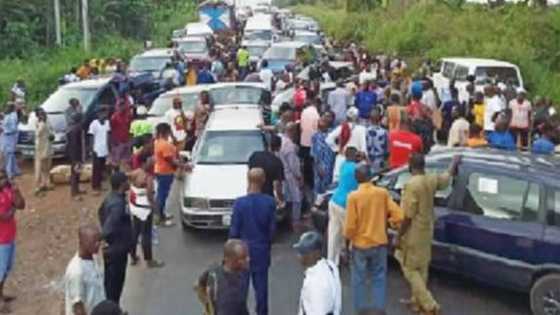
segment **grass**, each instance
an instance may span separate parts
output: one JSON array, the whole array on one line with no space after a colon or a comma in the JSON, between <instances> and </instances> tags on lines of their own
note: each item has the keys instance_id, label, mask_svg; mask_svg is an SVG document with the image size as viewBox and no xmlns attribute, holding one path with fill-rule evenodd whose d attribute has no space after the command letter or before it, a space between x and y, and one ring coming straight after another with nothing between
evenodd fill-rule
<instances>
[{"instance_id":1,"label":"grass","mask_svg":"<svg viewBox=\"0 0 560 315\"><path fill-rule=\"evenodd\" d=\"M417 4L405 9L393 7L358 13L346 13L343 9L321 5L315 6L298 6L295 11L315 17L327 33L336 39L359 41L371 51L397 54L409 59L413 65L425 58L437 59L452 56L466 56L498 59L512 62L520 66L526 87L532 95L547 96L560 103L560 10L554 9L545 10L514 5L496 9L490 9L480 6L466 6L462 8L454 8L438 3L434 4Z\"/></svg>"}]
</instances>

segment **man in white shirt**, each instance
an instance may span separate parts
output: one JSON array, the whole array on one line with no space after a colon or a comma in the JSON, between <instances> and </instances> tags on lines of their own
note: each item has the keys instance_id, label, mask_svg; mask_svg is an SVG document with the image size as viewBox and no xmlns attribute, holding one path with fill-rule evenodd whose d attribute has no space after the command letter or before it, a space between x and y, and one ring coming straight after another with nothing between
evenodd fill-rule
<instances>
[{"instance_id":1,"label":"man in white shirt","mask_svg":"<svg viewBox=\"0 0 560 315\"><path fill-rule=\"evenodd\" d=\"M100 194L101 190L101 185L106 164L106 159L109 153L110 122L107 119L107 113L105 108L101 108L97 115L99 117L90 123L88 134L93 137L93 157L92 184L92 189L96 194Z\"/></svg>"},{"instance_id":2,"label":"man in white shirt","mask_svg":"<svg viewBox=\"0 0 560 315\"><path fill-rule=\"evenodd\" d=\"M487 97L484 115L484 129L486 133L494 131L495 125L493 119L496 114L504 109L502 101L500 97L496 92L498 87L493 86L489 86L485 88L486 97Z\"/></svg>"},{"instance_id":3,"label":"man in white shirt","mask_svg":"<svg viewBox=\"0 0 560 315\"><path fill-rule=\"evenodd\" d=\"M421 102L427 106L434 112L437 108L437 99L433 88L431 82L427 81L426 80L423 84L423 90Z\"/></svg>"},{"instance_id":4,"label":"man in white shirt","mask_svg":"<svg viewBox=\"0 0 560 315\"><path fill-rule=\"evenodd\" d=\"M173 98L173 103L172 107L164 114L165 119L163 120L171 126L172 133L176 147L180 151L185 149L189 119L183 110L182 105L182 101L179 97Z\"/></svg>"},{"instance_id":5,"label":"man in white shirt","mask_svg":"<svg viewBox=\"0 0 560 315\"><path fill-rule=\"evenodd\" d=\"M350 103L351 96L349 92L345 87L343 82L339 81L335 90L329 93L328 96L327 102L330 108L330 110L334 112L335 116L335 124L337 125L341 123L345 118L346 113L348 106Z\"/></svg>"},{"instance_id":6,"label":"man in white shirt","mask_svg":"<svg viewBox=\"0 0 560 315\"><path fill-rule=\"evenodd\" d=\"M259 73L260 80L264 83L268 91L272 91L272 87L273 73L268 67L268 62L266 59L261 61L261 69Z\"/></svg>"},{"instance_id":7,"label":"man in white shirt","mask_svg":"<svg viewBox=\"0 0 560 315\"><path fill-rule=\"evenodd\" d=\"M98 227L94 225L87 225L79 228L79 251L71 260L67 267L64 278L65 298L65 315L89 315L97 304L105 300L106 298L101 269L94 260L94 255L98 253L101 240L101 233Z\"/></svg>"},{"instance_id":8,"label":"man in white shirt","mask_svg":"<svg viewBox=\"0 0 560 315\"><path fill-rule=\"evenodd\" d=\"M461 147L466 146L468 138L470 123L464 118L465 114L463 106L454 106L452 109L452 116L454 120L450 128L447 146L450 147Z\"/></svg>"},{"instance_id":9,"label":"man in white shirt","mask_svg":"<svg viewBox=\"0 0 560 315\"><path fill-rule=\"evenodd\" d=\"M332 262L322 257L321 252L323 245L322 238L320 234L314 231L303 233L298 242L292 247L297 251L300 262L305 268L305 276L300 294L299 308L298 315L341 315L341 285L338 267Z\"/></svg>"}]
</instances>

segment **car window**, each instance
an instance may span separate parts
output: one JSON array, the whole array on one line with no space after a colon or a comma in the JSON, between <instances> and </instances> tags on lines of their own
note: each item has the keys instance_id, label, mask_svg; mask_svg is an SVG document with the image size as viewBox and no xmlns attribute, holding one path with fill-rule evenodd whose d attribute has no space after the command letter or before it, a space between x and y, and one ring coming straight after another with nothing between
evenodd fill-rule
<instances>
[{"instance_id":1,"label":"car window","mask_svg":"<svg viewBox=\"0 0 560 315\"><path fill-rule=\"evenodd\" d=\"M264 138L259 131L208 131L205 134L196 158L196 163L201 164L245 164L253 152L257 151L261 151L265 149Z\"/></svg>"},{"instance_id":2,"label":"car window","mask_svg":"<svg viewBox=\"0 0 560 315\"><path fill-rule=\"evenodd\" d=\"M135 72L161 71L166 65L166 64L171 62L171 57L167 56L161 57L147 57L137 56L132 59L130 63L129 70Z\"/></svg>"},{"instance_id":3,"label":"car window","mask_svg":"<svg viewBox=\"0 0 560 315\"><path fill-rule=\"evenodd\" d=\"M408 171L404 171L398 175L396 181L394 185L394 190L402 190L404 186L408 181L412 175ZM435 197L439 199L446 199L451 194L452 188L450 184L445 189L437 191ZM427 174L441 174L444 170L441 168L429 167L425 169Z\"/></svg>"},{"instance_id":4,"label":"car window","mask_svg":"<svg viewBox=\"0 0 560 315\"><path fill-rule=\"evenodd\" d=\"M475 77L477 84L483 84L494 81L513 84L515 86L519 86L519 82L517 72L515 68L509 67L477 67L475 70Z\"/></svg>"},{"instance_id":5,"label":"car window","mask_svg":"<svg viewBox=\"0 0 560 315\"><path fill-rule=\"evenodd\" d=\"M560 227L560 190L556 190L554 191L550 191L548 195L548 201L549 219L547 220L549 224L554 225Z\"/></svg>"},{"instance_id":6,"label":"car window","mask_svg":"<svg viewBox=\"0 0 560 315\"><path fill-rule=\"evenodd\" d=\"M183 53L203 53L207 52L207 45L205 41L185 41L181 42L178 42L177 47L178 45L178 50Z\"/></svg>"},{"instance_id":7,"label":"car window","mask_svg":"<svg viewBox=\"0 0 560 315\"><path fill-rule=\"evenodd\" d=\"M265 52L264 57L265 59L278 60L295 60L296 56L296 50L295 48L285 47L271 47Z\"/></svg>"},{"instance_id":8,"label":"car window","mask_svg":"<svg viewBox=\"0 0 560 315\"><path fill-rule=\"evenodd\" d=\"M192 93L176 95L169 95L158 97L154 102L151 107L149 111L149 115L154 116L163 116L171 107L172 109L173 99L177 97L181 98L183 106L182 106L184 111L194 111L195 107L199 101L199 94L197 91L196 93Z\"/></svg>"},{"instance_id":9,"label":"car window","mask_svg":"<svg viewBox=\"0 0 560 315\"><path fill-rule=\"evenodd\" d=\"M457 65L457 68L456 66L455 71L454 76L457 81L466 81L467 79L468 74L469 70L468 68L463 66Z\"/></svg>"},{"instance_id":10,"label":"car window","mask_svg":"<svg viewBox=\"0 0 560 315\"><path fill-rule=\"evenodd\" d=\"M443 65L442 73L445 78L452 79L453 77L453 71L455 66L454 63L448 62L444 62Z\"/></svg>"},{"instance_id":11,"label":"car window","mask_svg":"<svg viewBox=\"0 0 560 315\"><path fill-rule=\"evenodd\" d=\"M260 104L263 99L265 91L264 89L259 87L245 86L227 86L229 87L212 88L209 93L214 105L241 104L247 104L256 105Z\"/></svg>"},{"instance_id":12,"label":"car window","mask_svg":"<svg viewBox=\"0 0 560 315\"><path fill-rule=\"evenodd\" d=\"M87 109L94 99L99 89L91 88L93 89L79 88L63 88L58 89L55 93L51 94L46 101L42 104L42 108L48 113L61 112L65 111L69 106L70 99L74 98L78 99L82 106L83 110L88 110Z\"/></svg>"},{"instance_id":13,"label":"car window","mask_svg":"<svg viewBox=\"0 0 560 315\"><path fill-rule=\"evenodd\" d=\"M499 175L480 173L474 173L470 174L463 204L463 210L469 212L494 218L512 220L531 222L537 220L540 201L540 193L541 189L539 185L526 180L503 175Z\"/></svg>"}]
</instances>

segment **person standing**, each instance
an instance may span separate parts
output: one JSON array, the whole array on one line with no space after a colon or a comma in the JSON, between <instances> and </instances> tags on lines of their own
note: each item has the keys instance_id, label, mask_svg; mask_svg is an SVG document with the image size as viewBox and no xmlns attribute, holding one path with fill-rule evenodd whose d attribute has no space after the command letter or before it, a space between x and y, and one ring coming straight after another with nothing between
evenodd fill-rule
<instances>
[{"instance_id":1,"label":"person standing","mask_svg":"<svg viewBox=\"0 0 560 315\"><path fill-rule=\"evenodd\" d=\"M259 72L259 77L261 81L262 82L263 82L265 86L268 91L272 91L273 83L273 78L274 76L272 71L268 66L268 62L265 58L261 63L261 69Z\"/></svg>"},{"instance_id":2,"label":"person standing","mask_svg":"<svg viewBox=\"0 0 560 315\"><path fill-rule=\"evenodd\" d=\"M79 245L78 251L70 261L66 269L64 280L65 302L65 315L85 315L92 314L93 309L100 303L106 299L105 290L103 282L103 274L101 269L95 262L94 257L99 251L101 240L101 232L97 226L90 225L80 226L78 231Z\"/></svg>"},{"instance_id":3,"label":"person standing","mask_svg":"<svg viewBox=\"0 0 560 315\"><path fill-rule=\"evenodd\" d=\"M115 170L119 170L124 171L130 159L131 153L131 139L129 131L132 120L132 116L131 107L126 96L123 100L118 102L116 110L112 115L110 119L110 138L111 158L110 158L112 166Z\"/></svg>"},{"instance_id":4,"label":"person standing","mask_svg":"<svg viewBox=\"0 0 560 315\"><path fill-rule=\"evenodd\" d=\"M240 80L243 81L248 73L249 69L250 54L249 53L246 46L244 44L237 52L237 63L239 72Z\"/></svg>"},{"instance_id":5,"label":"person standing","mask_svg":"<svg viewBox=\"0 0 560 315\"><path fill-rule=\"evenodd\" d=\"M543 154L547 155L554 154L555 146L553 140L556 131L554 127L551 123L547 122L542 126L542 135L532 144L531 151L534 154Z\"/></svg>"},{"instance_id":6,"label":"person standing","mask_svg":"<svg viewBox=\"0 0 560 315\"><path fill-rule=\"evenodd\" d=\"M64 113L65 117L65 120L67 129L71 127L70 126L74 124L73 116L74 117L78 117L74 114L78 113L82 114L83 112L82 107L79 100L75 98L71 98L69 101L69 105L65 111Z\"/></svg>"},{"instance_id":7,"label":"person standing","mask_svg":"<svg viewBox=\"0 0 560 315\"><path fill-rule=\"evenodd\" d=\"M514 138L516 144L519 142L522 148L528 147L529 143L529 128L531 125L531 117L532 107L530 102L526 98L526 92L522 89L517 90L517 97L509 102L509 108L511 111L511 123L510 130Z\"/></svg>"},{"instance_id":8,"label":"person standing","mask_svg":"<svg viewBox=\"0 0 560 315\"><path fill-rule=\"evenodd\" d=\"M333 262L322 257L321 252L323 245L322 236L317 232L312 231L302 234L298 242L292 246L297 252L299 261L305 269L305 275L300 293L299 306L298 315L340 315L342 307L342 288L338 268Z\"/></svg>"},{"instance_id":9,"label":"person standing","mask_svg":"<svg viewBox=\"0 0 560 315\"><path fill-rule=\"evenodd\" d=\"M197 78L197 84L211 84L216 83L216 80L213 74L211 73L209 64L207 62L203 62L201 67L203 68L199 71Z\"/></svg>"},{"instance_id":10,"label":"person standing","mask_svg":"<svg viewBox=\"0 0 560 315\"><path fill-rule=\"evenodd\" d=\"M47 113L41 108L36 109L37 123L35 133L35 195L40 194L52 188L50 181L50 176L49 172L51 167L52 149L53 131L47 119Z\"/></svg>"},{"instance_id":11,"label":"person standing","mask_svg":"<svg viewBox=\"0 0 560 315\"><path fill-rule=\"evenodd\" d=\"M71 197L76 201L80 201L83 199L78 195L85 193L79 189L80 174L84 159L83 154L83 145L84 139L83 135L82 118L81 112L74 112L70 118L70 123L66 135L67 145L66 143L67 154L70 164L71 171L70 178L70 187Z\"/></svg>"},{"instance_id":12,"label":"person standing","mask_svg":"<svg viewBox=\"0 0 560 315\"><path fill-rule=\"evenodd\" d=\"M485 94L486 98L484 110L484 120L483 127L487 136L495 130L495 125L496 115L504 109L502 106L502 102L499 95L497 93L498 88L494 86L490 85L490 86L485 87Z\"/></svg>"},{"instance_id":13,"label":"person standing","mask_svg":"<svg viewBox=\"0 0 560 315\"><path fill-rule=\"evenodd\" d=\"M25 201L17 185L11 183L9 178L4 170L0 170L0 301L2 305L0 308L0 313L9 313L11 310L10 304L15 298L4 293L4 286L9 275L14 265L16 244L15 245L16 233L16 220L15 218L16 210L25 209Z\"/></svg>"},{"instance_id":14,"label":"person standing","mask_svg":"<svg viewBox=\"0 0 560 315\"><path fill-rule=\"evenodd\" d=\"M284 182L284 189L286 201L291 203L291 216L292 228L298 231L301 227L301 222L300 222L303 194L302 195L303 180L297 146L294 142L294 140L297 135L297 125L292 122L288 123L284 132L281 136L282 140L282 144L279 153L279 157L283 164L285 181Z\"/></svg>"},{"instance_id":15,"label":"person standing","mask_svg":"<svg viewBox=\"0 0 560 315\"><path fill-rule=\"evenodd\" d=\"M101 109L97 114L97 119L91 122L87 133L93 138L92 156L93 162L92 161L93 167L91 183L92 181L92 189L97 196L101 193L103 176L105 172L106 159L109 154L109 142L111 129L110 124L107 120L107 113L105 109Z\"/></svg>"},{"instance_id":16,"label":"person standing","mask_svg":"<svg viewBox=\"0 0 560 315\"><path fill-rule=\"evenodd\" d=\"M265 174L265 181L262 190L263 193L275 198L278 206L282 206L284 203L283 185L284 177L284 168L281 159L277 156L282 144L282 140L277 134L271 134L269 149L268 151L257 151L251 154L248 163L248 169L256 168L260 168L264 170Z\"/></svg>"},{"instance_id":17,"label":"person standing","mask_svg":"<svg viewBox=\"0 0 560 315\"><path fill-rule=\"evenodd\" d=\"M354 104L357 109L358 107L360 122L365 125L366 125L369 120L369 116L371 111L377 103L377 95L375 92L371 91L369 82L365 82L362 86L362 89L355 95Z\"/></svg>"},{"instance_id":18,"label":"person standing","mask_svg":"<svg viewBox=\"0 0 560 315\"><path fill-rule=\"evenodd\" d=\"M346 150L346 159L342 164L340 172L340 179L336 188L328 205L329 214L328 231L328 238L327 257L337 265L339 265L340 256L345 246L343 236L344 220L345 222L347 200L348 194L358 188L358 184L355 177L355 172L357 165L357 150L353 147L348 147Z\"/></svg>"},{"instance_id":19,"label":"person standing","mask_svg":"<svg viewBox=\"0 0 560 315\"><path fill-rule=\"evenodd\" d=\"M237 239L230 239L225 243L223 253L223 260L220 265L211 267L202 274L195 285L194 289L199 299L203 305L205 315L249 315L247 304L248 288L246 281L246 275L249 269L250 261L249 248L245 242Z\"/></svg>"},{"instance_id":20,"label":"person standing","mask_svg":"<svg viewBox=\"0 0 560 315\"><path fill-rule=\"evenodd\" d=\"M517 149L516 143L512 134L509 130L509 122L508 118L505 113L500 113L502 114L497 115L494 125L494 131L490 132L487 136L488 142L489 147L497 149L513 151Z\"/></svg>"},{"instance_id":21,"label":"person standing","mask_svg":"<svg viewBox=\"0 0 560 315\"><path fill-rule=\"evenodd\" d=\"M318 131L311 137L311 148L310 153L313 160L314 182L313 186L315 194L321 194L325 193L332 182L332 177L336 155L326 142L326 138L330 130L329 123L327 115L323 115L318 122Z\"/></svg>"},{"instance_id":22,"label":"person standing","mask_svg":"<svg viewBox=\"0 0 560 315\"><path fill-rule=\"evenodd\" d=\"M411 154L416 153L421 153L423 150L423 145L421 137L411 131L410 120L405 116L403 116L400 125L400 129L390 132L388 145L389 149L389 166L392 170L408 163Z\"/></svg>"},{"instance_id":23,"label":"person standing","mask_svg":"<svg viewBox=\"0 0 560 315\"><path fill-rule=\"evenodd\" d=\"M265 182L265 174L263 169L259 168L254 168L249 170L248 175L248 180L249 186L247 195L236 200L233 207L233 212L231 225L229 233L229 237L233 239L240 239L247 243L249 248L249 253L251 258L249 272L246 277L247 288L251 278L256 298L256 315L264 315L268 314L268 271L271 261L271 245L274 235L276 227L276 205L274 199L268 195L262 193L262 188Z\"/></svg>"},{"instance_id":24,"label":"person standing","mask_svg":"<svg viewBox=\"0 0 560 315\"><path fill-rule=\"evenodd\" d=\"M453 107L452 112L453 122L450 127L447 145L449 147L461 147L466 146L469 136L469 123L465 117L464 106L458 105Z\"/></svg>"},{"instance_id":25,"label":"person standing","mask_svg":"<svg viewBox=\"0 0 560 315\"><path fill-rule=\"evenodd\" d=\"M385 161L389 154L388 147L388 132L381 124L382 117L381 110L377 107L372 109L370 116L370 123L367 129L366 139L367 145L367 157L369 161L372 172L378 172L385 169Z\"/></svg>"},{"instance_id":26,"label":"person standing","mask_svg":"<svg viewBox=\"0 0 560 315\"><path fill-rule=\"evenodd\" d=\"M349 194L347 202L346 217L344 225L344 236L350 243L352 247L351 280L352 284L353 302L354 311L358 313L368 310L384 311L386 303L386 289L388 244L387 223L396 224L400 223L404 216L402 209L394 202L386 189L374 186L371 182L370 170L367 165L360 165L355 172L355 176L360 188Z\"/></svg>"},{"instance_id":27,"label":"person standing","mask_svg":"<svg viewBox=\"0 0 560 315\"><path fill-rule=\"evenodd\" d=\"M135 244L132 237L133 233L130 214L127 209L126 193L129 189L128 177L124 173L116 171L111 177L111 191L100 206L98 213L99 221L102 228L102 239L107 245L103 248L104 264L104 285L106 293L108 299L118 304L124 287L128 257L130 250Z\"/></svg>"},{"instance_id":28,"label":"person standing","mask_svg":"<svg viewBox=\"0 0 560 315\"><path fill-rule=\"evenodd\" d=\"M335 125L338 125L343 122L346 117L346 113L350 102L351 96L348 90L344 87L344 83L338 80L336 89L328 94L327 103L329 106L331 111L333 111L335 115Z\"/></svg>"},{"instance_id":29,"label":"person standing","mask_svg":"<svg viewBox=\"0 0 560 315\"><path fill-rule=\"evenodd\" d=\"M16 147L18 139L18 125L19 121L16 109L16 105L10 102L7 106L2 123L2 132L0 138L1 151L2 151L4 160L6 173L10 179L21 175L21 171L17 165L16 152Z\"/></svg>"},{"instance_id":30,"label":"person standing","mask_svg":"<svg viewBox=\"0 0 560 315\"><path fill-rule=\"evenodd\" d=\"M423 315L439 314L440 308L427 287L428 277L428 270L431 259L431 253L435 219L434 214L434 197L436 192L445 188L449 185L450 177L455 175L460 161L460 156L454 157L447 173L443 174L425 174L425 159L423 154L415 153L410 158L409 167L412 178L404 185L401 205L404 211L404 218L396 240L398 249L395 256L400 263L405 278L411 287L412 297L409 301L403 301L414 309L421 309Z\"/></svg>"},{"instance_id":31,"label":"person standing","mask_svg":"<svg viewBox=\"0 0 560 315\"><path fill-rule=\"evenodd\" d=\"M165 114L165 122L169 124L171 128L172 132L172 136L174 140L177 150L180 151L185 149L187 137L187 130L190 129L188 125L189 121L182 107L182 101L179 97L173 98L173 103L172 107Z\"/></svg>"},{"instance_id":32,"label":"person standing","mask_svg":"<svg viewBox=\"0 0 560 315\"><path fill-rule=\"evenodd\" d=\"M308 103L302 112L300 120L300 156L303 162L303 171L304 181L307 187L313 188L313 159L311 156L311 151L312 137L317 131L320 117L317 106L314 102Z\"/></svg>"}]
</instances>

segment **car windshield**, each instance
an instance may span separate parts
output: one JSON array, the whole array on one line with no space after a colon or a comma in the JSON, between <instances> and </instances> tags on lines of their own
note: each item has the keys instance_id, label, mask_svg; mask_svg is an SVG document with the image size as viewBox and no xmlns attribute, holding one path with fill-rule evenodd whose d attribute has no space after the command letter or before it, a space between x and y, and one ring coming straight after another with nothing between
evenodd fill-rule
<instances>
[{"instance_id":1,"label":"car windshield","mask_svg":"<svg viewBox=\"0 0 560 315\"><path fill-rule=\"evenodd\" d=\"M316 35L310 35L312 34L306 35L301 35L296 34L293 39L294 41L303 42L309 44L315 45L319 45L321 44L321 40L320 36Z\"/></svg>"},{"instance_id":2,"label":"car windshield","mask_svg":"<svg viewBox=\"0 0 560 315\"><path fill-rule=\"evenodd\" d=\"M247 49L251 57L252 56L261 57L267 49L267 47L265 46L248 46Z\"/></svg>"},{"instance_id":3,"label":"car windshield","mask_svg":"<svg viewBox=\"0 0 560 315\"><path fill-rule=\"evenodd\" d=\"M134 72L143 72L156 71L160 71L165 68L165 65L170 62L171 62L171 58L167 56L163 57L143 57L137 56L132 59L130 65L129 69Z\"/></svg>"},{"instance_id":4,"label":"car windshield","mask_svg":"<svg viewBox=\"0 0 560 315\"><path fill-rule=\"evenodd\" d=\"M178 48L180 52L185 53L203 53L207 51L207 46L205 42L203 41L185 41L181 42L178 42Z\"/></svg>"},{"instance_id":5,"label":"car windshield","mask_svg":"<svg viewBox=\"0 0 560 315\"><path fill-rule=\"evenodd\" d=\"M91 104L99 89L91 88L88 89L84 88L59 88L56 92L50 95L47 100L43 103L42 107L45 111L49 113L58 112L62 112L66 110L69 105L70 99L74 98L78 99L84 110Z\"/></svg>"},{"instance_id":6,"label":"car windshield","mask_svg":"<svg viewBox=\"0 0 560 315\"><path fill-rule=\"evenodd\" d=\"M272 32L270 31L255 31L251 32L245 36L245 40L253 41L254 40L271 41L272 39Z\"/></svg>"},{"instance_id":7,"label":"car windshield","mask_svg":"<svg viewBox=\"0 0 560 315\"><path fill-rule=\"evenodd\" d=\"M193 111L199 99L199 93L187 93L189 94L173 95L165 95L157 98L152 105L150 109L148 114L151 116L163 116L172 106L174 97L180 97L182 101L184 111Z\"/></svg>"},{"instance_id":8,"label":"car windshield","mask_svg":"<svg viewBox=\"0 0 560 315\"><path fill-rule=\"evenodd\" d=\"M227 86L229 87L212 88L209 93L212 101L214 105L241 104L260 104L263 97L264 89L259 87L245 86Z\"/></svg>"},{"instance_id":9,"label":"car windshield","mask_svg":"<svg viewBox=\"0 0 560 315\"><path fill-rule=\"evenodd\" d=\"M514 86L519 86L519 82L516 69L511 67L477 67L475 72L476 82L479 84L484 84L492 82L492 81L497 82L509 83L510 81Z\"/></svg>"},{"instance_id":10,"label":"car windshield","mask_svg":"<svg viewBox=\"0 0 560 315\"><path fill-rule=\"evenodd\" d=\"M295 60L296 58L296 50L295 48L283 47L271 47L265 52L264 57L265 59L269 60Z\"/></svg>"},{"instance_id":11,"label":"car windshield","mask_svg":"<svg viewBox=\"0 0 560 315\"><path fill-rule=\"evenodd\" d=\"M205 133L196 161L199 164L246 164L252 153L256 151L261 151L265 148L263 135L258 131L209 131Z\"/></svg>"}]
</instances>

